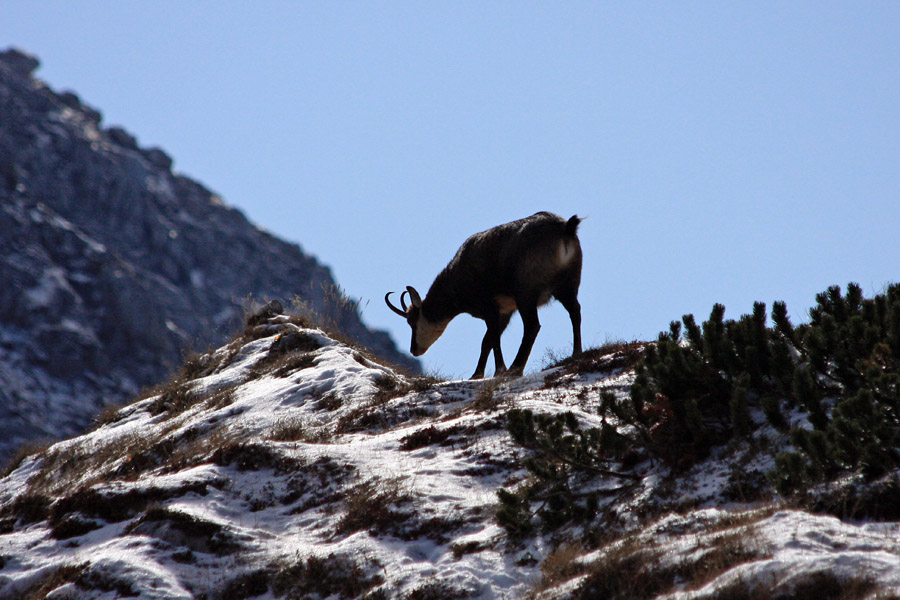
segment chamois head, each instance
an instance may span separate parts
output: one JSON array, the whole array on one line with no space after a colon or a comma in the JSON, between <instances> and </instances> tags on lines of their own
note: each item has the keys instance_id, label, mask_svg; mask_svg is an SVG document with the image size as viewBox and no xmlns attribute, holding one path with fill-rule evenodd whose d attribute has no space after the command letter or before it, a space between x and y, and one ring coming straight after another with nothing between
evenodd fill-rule
<instances>
[{"instance_id":1,"label":"chamois head","mask_svg":"<svg viewBox=\"0 0 900 600\"><path fill-rule=\"evenodd\" d=\"M385 302L392 311L406 319L412 330L410 349L412 355L418 357L425 353L428 349L442 334L447 324L434 324L422 315L422 300L418 292L411 286L407 286L406 291L402 292L400 299L402 309L395 306L390 302L389 297L393 292L388 292L385 296ZM411 302L408 307L404 299L408 293Z\"/></svg>"}]
</instances>

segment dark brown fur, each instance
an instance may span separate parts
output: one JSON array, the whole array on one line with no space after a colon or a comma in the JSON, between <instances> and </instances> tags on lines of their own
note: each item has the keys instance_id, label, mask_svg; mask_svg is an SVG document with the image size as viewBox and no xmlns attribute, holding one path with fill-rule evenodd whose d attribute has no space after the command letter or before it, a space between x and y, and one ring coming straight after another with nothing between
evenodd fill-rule
<instances>
[{"instance_id":1,"label":"dark brown fur","mask_svg":"<svg viewBox=\"0 0 900 600\"><path fill-rule=\"evenodd\" d=\"M422 326L422 317L427 321L426 325L447 323L458 314L467 313L486 322L487 330L481 345L481 352L473 378L483 377L488 356L493 350L496 373L522 374L540 327L537 309L552 298L558 299L569 313L573 328L573 357L581 354L580 307L577 296L581 276L582 256L576 230L581 220L576 215L567 220L548 212L540 212L529 217L498 226L472 236L465 241L451 261L435 279L424 299L417 304L415 290L407 288L415 301L403 313L413 329L411 352L418 356L426 351L417 345L417 328ZM500 346L500 337L516 309L521 313L524 326L523 341L508 372L505 367ZM567 257L565 264L560 263L563 256Z\"/></svg>"}]
</instances>

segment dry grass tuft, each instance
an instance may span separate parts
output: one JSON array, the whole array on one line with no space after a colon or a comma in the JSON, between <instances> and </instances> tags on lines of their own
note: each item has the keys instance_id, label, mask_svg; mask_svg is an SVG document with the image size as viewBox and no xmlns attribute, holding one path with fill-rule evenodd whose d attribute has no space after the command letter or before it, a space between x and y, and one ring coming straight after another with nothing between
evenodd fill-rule
<instances>
[{"instance_id":1,"label":"dry grass tuft","mask_svg":"<svg viewBox=\"0 0 900 600\"><path fill-rule=\"evenodd\" d=\"M403 520L410 515L400 514L396 508L399 504L409 502L411 497L402 484L400 478L379 479L374 478L363 482L345 491L344 499L345 509L345 514L337 526L336 533L341 534L349 534L357 531L370 530L378 531L396 527L398 519Z\"/></svg>"},{"instance_id":2,"label":"dry grass tuft","mask_svg":"<svg viewBox=\"0 0 900 600\"><path fill-rule=\"evenodd\" d=\"M235 465L241 471L257 471L265 469L273 469L281 473L289 473L303 465L303 460L286 456L273 446L261 443L239 442L227 444L218 447L213 453L211 459L214 464L221 466Z\"/></svg>"},{"instance_id":3,"label":"dry grass tuft","mask_svg":"<svg viewBox=\"0 0 900 600\"><path fill-rule=\"evenodd\" d=\"M122 409L126 407L128 404L116 403L105 405L93 420L97 429L108 424L112 424L117 422L123 418Z\"/></svg>"},{"instance_id":4,"label":"dry grass tuft","mask_svg":"<svg viewBox=\"0 0 900 600\"><path fill-rule=\"evenodd\" d=\"M437 444L443 446L450 444L449 440L464 431L465 428L460 426L446 427L440 429L431 424L430 426L421 428L400 439L400 450L406 451L410 451Z\"/></svg>"},{"instance_id":5,"label":"dry grass tuft","mask_svg":"<svg viewBox=\"0 0 900 600\"><path fill-rule=\"evenodd\" d=\"M53 592L64 585L73 584L80 593L95 591L119 597L134 597L138 596L131 583L123 579L118 578L115 574L103 571L92 566L90 562L85 562L78 564L70 564L49 569L41 576L18 595L16 600L40 600L54 596ZM70 594L65 594L65 598L74 597Z\"/></svg>"},{"instance_id":6,"label":"dry grass tuft","mask_svg":"<svg viewBox=\"0 0 900 600\"><path fill-rule=\"evenodd\" d=\"M71 564L49 569L33 583L29 587L22 591L19 600L42 600L49 596L50 593L62 586L69 583L76 583L83 575L87 571L88 562L77 564Z\"/></svg>"},{"instance_id":7,"label":"dry grass tuft","mask_svg":"<svg viewBox=\"0 0 900 600\"><path fill-rule=\"evenodd\" d=\"M300 442L318 444L330 443L333 439L333 434L325 427L315 427L310 425L303 417L297 416L290 417L282 417L275 423L272 429L265 437L266 440L284 442Z\"/></svg>"},{"instance_id":8,"label":"dry grass tuft","mask_svg":"<svg viewBox=\"0 0 900 600\"><path fill-rule=\"evenodd\" d=\"M608 546L599 559L592 564L584 567L583 572L587 576L574 597L585 600L596 598L616 598L622 600L632 600L652 598L670 588L674 580L674 574L657 571L662 555L659 550L648 549L636 538L627 538ZM556 571L568 574L574 572L576 567L567 568L560 564L555 567Z\"/></svg>"},{"instance_id":9,"label":"dry grass tuft","mask_svg":"<svg viewBox=\"0 0 900 600\"><path fill-rule=\"evenodd\" d=\"M325 411L329 412L339 409L343 404L343 400L340 395L339 395L333 391L329 391L316 400L314 406L315 410L320 411Z\"/></svg>"},{"instance_id":10,"label":"dry grass tuft","mask_svg":"<svg viewBox=\"0 0 900 600\"><path fill-rule=\"evenodd\" d=\"M493 379L484 382L479 388L478 392L475 398L466 408L466 410L482 413L495 411L501 405L502 401L496 392L501 382L497 379Z\"/></svg>"},{"instance_id":11,"label":"dry grass tuft","mask_svg":"<svg viewBox=\"0 0 900 600\"><path fill-rule=\"evenodd\" d=\"M455 560L460 560L463 556L480 552L487 549L487 545L479 541L468 541L470 542L455 543L451 545L451 551Z\"/></svg>"},{"instance_id":12,"label":"dry grass tuft","mask_svg":"<svg viewBox=\"0 0 900 600\"><path fill-rule=\"evenodd\" d=\"M196 403L197 397L190 389L189 381L174 381L163 386L159 394L148 406L148 411L154 416L166 413L168 417L176 416L184 412Z\"/></svg>"},{"instance_id":13,"label":"dry grass tuft","mask_svg":"<svg viewBox=\"0 0 900 600\"><path fill-rule=\"evenodd\" d=\"M287 331L276 336L266 356L253 368L251 376L255 378L270 375L277 377L286 377L296 372L313 366L318 357L317 350L321 348L321 343L317 338L304 331Z\"/></svg>"},{"instance_id":14,"label":"dry grass tuft","mask_svg":"<svg viewBox=\"0 0 900 600\"><path fill-rule=\"evenodd\" d=\"M8 504L4 505L0 511L0 518L8 522L9 527L13 525L17 519L24 524L36 523L45 519L49 516L52 499L46 495L27 491L16 497L13 501Z\"/></svg>"},{"instance_id":15,"label":"dry grass tuft","mask_svg":"<svg viewBox=\"0 0 900 600\"><path fill-rule=\"evenodd\" d=\"M55 441L48 440L44 441L35 441L27 442L18 448L14 454L10 457L0 471L0 478L4 478L10 474L20 466L27 458L38 455L43 455L52 445Z\"/></svg>"},{"instance_id":16,"label":"dry grass tuft","mask_svg":"<svg viewBox=\"0 0 900 600\"><path fill-rule=\"evenodd\" d=\"M749 525L730 530L711 539L706 549L699 556L692 560L686 560L679 565L678 570L679 577L687 582L687 589L698 589L727 571L739 565L748 563L768 557L769 553L765 550L753 526Z\"/></svg>"},{"instance_id":17,"label":"dry grass tuft","mask_svg":"<svg viewBox=\"0 0 900 600\"><path fill-rule=\"evenodd\" d=\"M586 550L578 543L564 544L548 555L541 567L542 577L532 591L530 598L537 598L544 592L576 577L584 577L573 597L584 600L596 598L615 598L627 600L644 600L669 593L676 589L696 590L738 565L749 563L769 556L751 523L704 536L697 532L700 547L679 561L674 561L660 548L654 547L638 536L627 537L607 544L597 559L589 563L582 560ZM723 526L717 523L713 527Z\"/></svg>"},{"instance_id":18,"label":"dry grass tuft","mask_svg":"<svg viewBox=\"0 0 900 600\"><path fill-rule=\"evenodd\" d=\"M278 500L284 505L291 505L289 514L299 514L316 507L337 502L343 497L344 484L355 472L355 468L351 465L326 457L322 457L317 460L295 467L288 477L286 494Z\"/></svg>"},{"instance_id":19,"label":"dry grass tuft","mask_svg":"<svg viewBox=\"0 0 900 600\"><path fill-rule=\"evenodd\" d=\"M241 545L233 534L219 524L185 512L161 506L150 506L141 518L126 529L127 533L156 537L171 544L186 547L192 551L210 553L220 556L233 554L241 549Z\"/></svg>"},{"instance_id":20,"label":"dry grass tuft","mask_svg":"<svg viewBox=\"0 0 900 600\"><path fill-rule=\"evenodd\" d=\"M383 582L383 578L378 572L379 566L376 561L368 560L366 566L361 566L351 555L332 554L325 557L311 556L271 565L266 571L269 585L275 597L304 598L311 597L332 598L388 598L369 591Z\"/></svg>"},{"instance_id":21,"label":"dry grass tuft","mask_svg":"<svg viewBox=\"0 0 900 600\"><path fill-rule=\"evenodd\" d=\"M545 385L549 387L563 385L562 380L569 375L580 375L588 373L608 373L621 369L628 369L634 367L643 355L643 350L648 343L636 341L628 342L616 341L597 348L586 349L578 358L569 357L549 366L548 368L562 367L545 377Z\"/></svg>"},{"instance_id":22,"label":"dry grass tuft","mask_svg":"<svg viewBox=\"0 0 900 600\"><path fill-rule=\"evenodd\" d=\"M899 600L900 596L894 592L881 590L876 578L863 574L848 578L842 578L830 572L821 571L810 575L804 579L775 587L770 584L752 584L745 580L740 579L715 591L708 600Z\"/></svg>"},{"instance_id":23,"label":"dry grass tuft","mask_svg":"<svg viewBox=\"0 0 900 600\"><path fill-rule=\"evenodd\" d=\"M533 591L534 596L543 591L559 585L571 579L584 573L586 569L585 565L579 561L585 550L582 544L575 542L562 544L548 554L541 566L541 578Z\"/></svg>"},{"instance_id":24,"label":"dry grass tuft","mask_svg":"<svg viewBox=\"0 0 900 600\"><path fill-rule=\"evenodd\" d=\"M403 597L403 600L461 600L473 596L470 592L456 587L447 581L435 579L426 582L417 587Z\"/></svg>"}]
</instances>

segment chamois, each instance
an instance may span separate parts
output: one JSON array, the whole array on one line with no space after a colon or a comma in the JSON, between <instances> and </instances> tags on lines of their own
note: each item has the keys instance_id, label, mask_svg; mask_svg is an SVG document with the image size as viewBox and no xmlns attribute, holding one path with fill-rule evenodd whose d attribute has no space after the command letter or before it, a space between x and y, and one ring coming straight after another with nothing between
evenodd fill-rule
<instances>
[{"instance_id":1,"label":"chamois","mask_svg":"<svg viewBox=\"0 0 900 600\"><path fill-rule=\"evenodd\" d=\"M521 375L524 369L539 330L538 307L548 303L551 297L558 299L568 312L573 327L573 356L581 355L581 311L577 296L581 277L582 253L577 234L580 218L572 216L568 221L555 214L540 211L532 216L501 225L471 236L464 242L448 265L438 274L424 299L411 285L400 296L401 310L390 302L391 291L385 295L385 302L392 311L405 318L412 329L411 354L419 357L437 340L455 316L465 312L486 322L487 330L481 343L481 353L472 379L482 378L490 351L494 353L495 375ZM516 309L521 313L524 327L523 339L512 365L506 370L501 350L500 338ZM408 293L410 300L408 307L404 299Z\"/></svg>"}]
</instances>

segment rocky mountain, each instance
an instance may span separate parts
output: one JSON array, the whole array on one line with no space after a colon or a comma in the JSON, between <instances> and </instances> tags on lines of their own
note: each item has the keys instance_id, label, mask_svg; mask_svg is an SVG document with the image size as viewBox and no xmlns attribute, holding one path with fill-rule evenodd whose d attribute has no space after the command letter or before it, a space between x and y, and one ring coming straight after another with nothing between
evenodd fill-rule
<instances>
[{"instance_id":1,"label":"rocky mountain","mask_svg":"<svg viewBox=\"0 0 900 600\"><path fill-rule=\"evenodd\" d=\"M295 297L373 352L416 371L419 363L400 353L386 332L369 330L360 320L356 304L338 297L330 270L296 246L261 230L201 184L172 170L172 159L160 148L141 148L133 135L118 127L104 128L100 112L85 105L73 92L56 93L33 75L40 62L15 48L0 54L0 458L27 440L69 435L83 428L102 405L119 402L168 376L187 350L217 346L239 325L249 299L281 299L287 306Z\"/></svg>"},{"instance_id":2,"label":"rocky mountain","mask_svg":"<svg viewBox=\"0 0 900 600\"><path fill-rule=\"evenodd\" d=\"M263 314L227 345L191 360L176 378L147 397L108 415L94 431L25 456L0 481L0 599L276 599L448 600L741 599L894 599L900 597L900 527L896 497L897 469L880 482L861 486L846 479L827 493L795 498L775 494L764 476L788 441L758 409L750 412L748 435L719 440L688 463L666 459L674 444L656 445L672 433L671 416L658 406L644 412L647 430L629 424L630 392L651 345L635 343L588 350L582 357L521 378L449 382L405 376L288 315ZM807 413L796 409L783 416L798 427L808 427ZM532 421L533 429L513 426Z\"/></svg>"}]
</instances>

